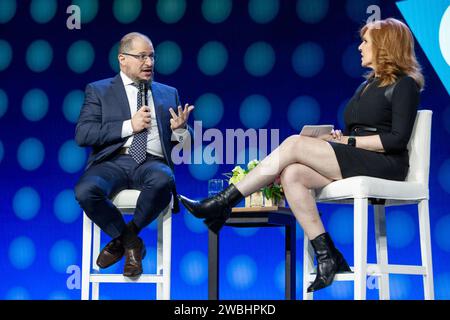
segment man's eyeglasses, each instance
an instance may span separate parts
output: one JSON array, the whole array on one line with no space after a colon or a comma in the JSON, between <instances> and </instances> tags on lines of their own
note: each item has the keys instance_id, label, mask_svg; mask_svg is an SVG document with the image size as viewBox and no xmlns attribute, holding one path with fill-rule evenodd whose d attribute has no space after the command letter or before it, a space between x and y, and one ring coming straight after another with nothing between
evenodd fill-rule
<instances>
[{"instance_id":1,"label":"man's eyeglasses","mask_svg":"<svg viewBox=\"0 0 450 320\"><path fill-rule=\"evenodd\" d=\"M149 55L145 54L139 54L123 53L123 52L120 54L131 56L141 61L141 62L145 62L148 57L153 63L156 59L155 54L153 53Z\"/></svg>"}]
</instances>

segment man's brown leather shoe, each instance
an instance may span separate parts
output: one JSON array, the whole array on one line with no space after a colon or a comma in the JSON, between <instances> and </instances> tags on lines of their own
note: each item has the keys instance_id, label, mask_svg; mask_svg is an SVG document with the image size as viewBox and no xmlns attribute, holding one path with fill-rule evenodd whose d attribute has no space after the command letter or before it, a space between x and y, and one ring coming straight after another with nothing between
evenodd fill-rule
<instances>
[{"instance_id":1,"label":"man's brown leather shoe","mask_svg":"<svg viewBox=\"0 0 450 320\"><path fill-rule=\"evenodd\" d=\"M107 268L119 261L120 261L124 254L125 250L123 246L121 241L118 239L113 239L103 248L98 257L96 262L99 267L103 269L103 268Z\"/></svg>"},{"instance_id":2,"label":"man's brown leather shoe","mask_svg":"<svg viewBox=\"0 0 450 320\"><path fill-rule=\"evenodd\" d=\"M146 249L142 239L138 237L138 243L134 248L125 249L125 253L126 261L124 266L124 270L123 275L127 277L137 277L143 273L142 262L146 254Z\"/></svg>"}]
</instances>

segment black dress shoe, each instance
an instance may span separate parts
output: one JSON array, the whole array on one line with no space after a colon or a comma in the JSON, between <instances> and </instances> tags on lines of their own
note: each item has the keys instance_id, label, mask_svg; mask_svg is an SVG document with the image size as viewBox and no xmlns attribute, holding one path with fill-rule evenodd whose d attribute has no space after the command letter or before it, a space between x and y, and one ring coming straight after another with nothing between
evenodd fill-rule
<instances>
[{"instance_id":1,"label":"black dress shoe","mask_svg":"<svg viewBox=\"0 0 450 320\"><path fill-rule=\"evenodd\" d=\"M138 242L134 247L125 249L125 257L126 259L124 267L123 275L127 277L137 277L143 273L142 262L146 254L146 249L144 244L141 238L138 238Z\"/></svg>"},{"instance_id":2,"label":"black dress shoe","mask_svg":"<svg viewBox=\"0 0 450 320\"><path fill-rule=\"evenodd\" d=\"M113 239L103 248L98 257L96 263L101 269L107 268L120 261L124 254L125 250L122 243L119 239Z\"/></svg>"},{"instance_id":3,"label":"black dress shoe","mask_svg":"<svg viewBox=\"0 0 450 320\"><path fill-rule=\"evenodd\" d=\"M231 213L231 209L243 199L243 196L237 188L232 184L218 194L212 197L199 201L194 201L179 194L179 199L187 209L190 212L196 217L205 219L204 223L213 231L218 231L229 217Z\"/></svg>"},{"instance_id":4,"label":"black dress shoe","mask_svg":"<svg viewBox=\"0 0 450 320\"><path fill-rule=\"evenodd\" d=\"M323 233L311 241L317 260L317 270L316 277L313 283L308 287L307 292L313 292L331 285L337 272L352 272L352 271L345 260L343 256L336 248L331 238L328 233Z\"/></svg>"}]
</instances>

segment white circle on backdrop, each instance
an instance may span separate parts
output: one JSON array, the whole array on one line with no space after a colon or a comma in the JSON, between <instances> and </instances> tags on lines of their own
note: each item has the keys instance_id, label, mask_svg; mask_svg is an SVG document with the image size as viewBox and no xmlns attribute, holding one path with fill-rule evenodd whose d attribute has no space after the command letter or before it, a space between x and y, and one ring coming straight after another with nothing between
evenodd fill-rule
<instances>
[{"instance_id":1,"label":"white circle on backdrop","mask_svg":"<svg viewBox=\"0 0 450 320\"><path fill-rule=\"evenodd\" d=\"M440 23L439 38L441 52L446 63L450 66L450 31L449 33L450 27L450 5L445 12Z\"/></svg>"}]
</instances>

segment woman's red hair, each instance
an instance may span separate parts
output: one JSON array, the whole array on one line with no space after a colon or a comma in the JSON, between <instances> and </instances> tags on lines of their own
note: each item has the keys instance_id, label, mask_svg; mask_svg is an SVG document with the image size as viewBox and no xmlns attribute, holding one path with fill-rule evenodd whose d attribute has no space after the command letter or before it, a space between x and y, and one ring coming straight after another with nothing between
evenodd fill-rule
<instances>
[{"instance_id":1,"label":"woman's red hair","mask_svg":"<svg viewBox=\"0 0 450 320\"><path fill-rule=\"evenodd\" d=\"M380 86L386 86L392 84L397 80L398 76L404 74L412 77L416 82L421 90L425 84L421 68L417 60L414 49L414 38L409 28L402 22L393 18L388 19L371 22L365 25L360 31L361 39L367 30L370 34L372 41L375 71L373 70L366 75L366 78L371 78L378 74L381 80Z\"/></svg>"}]
</instances>

